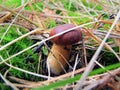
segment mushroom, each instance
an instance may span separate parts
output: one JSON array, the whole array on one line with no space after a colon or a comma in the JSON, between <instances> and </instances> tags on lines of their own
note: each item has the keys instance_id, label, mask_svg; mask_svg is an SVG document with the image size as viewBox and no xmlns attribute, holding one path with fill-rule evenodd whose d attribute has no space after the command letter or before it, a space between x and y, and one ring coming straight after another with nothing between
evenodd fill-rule
<instances>
[{"instance_id":1,"label":"mushroom","mask_svg":"<svg viewBox=\"0 0 120 90\"><path fill-rule=\"evenodd\" d=\"M80 29L78 28L73 30L72 30L63 34L59 36L55 37L52 39L51 40L53 43L53 47L52 45L51 51L48 56L47 59L47 63L48 67L50 70L54 75L58 75L64 72L65 72L65 70L69 61L70 54L71 48L73 44L78 42L78 41L82 40L82 33ZM50 36L51 36L55 35L71 28L75 27L75 25L71 24L65 24L55 27L52 31L51 29Z\"/></svg>"}]
</instances>

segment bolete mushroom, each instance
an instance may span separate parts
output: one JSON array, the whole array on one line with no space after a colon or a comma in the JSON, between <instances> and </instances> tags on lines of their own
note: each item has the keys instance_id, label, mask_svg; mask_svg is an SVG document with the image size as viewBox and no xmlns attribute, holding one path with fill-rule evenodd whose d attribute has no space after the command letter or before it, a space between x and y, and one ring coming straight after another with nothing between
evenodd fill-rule
<instances>
[{"instance_id":1,"label":"bolete mushroom","mask_svg":"<svg viewBox=\"0 0 120 90\"><path fill-rule=\"evenodd\" d=\"M48 56L47 59L47 63L49 67L51 72L56 75L58 75L63 72L64 72L65 68L66 69L68 61L69 61L70 53L72 45L72 44L76 43L82 39L82 33L80 29L78 28L73 30L72 30L63 34L59 36L55 37L52 39L51 40L53 43L53 47L52 45L51 51ZM55 27L52 31L51 29L50 36L51 36L55 35L71 28L75 27L75 25L71 24L65 24Z\"/></svg>"}]
</instances>

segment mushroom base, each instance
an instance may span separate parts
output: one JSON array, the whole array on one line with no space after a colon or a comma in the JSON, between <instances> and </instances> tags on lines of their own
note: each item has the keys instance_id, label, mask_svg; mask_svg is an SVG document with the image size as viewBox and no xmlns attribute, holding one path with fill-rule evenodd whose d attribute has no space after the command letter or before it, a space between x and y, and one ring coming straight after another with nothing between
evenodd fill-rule
<instances>
[{"instance_id":1,"label":"mushroom base","mask_svg":"<svg viewBox=\"0 0 120 90\"><path fill-rule=\"evenodd\" d=\"M55 44L53 44L51 51L48 56L47 61L48 67L52 73L56 75L60 75L60 73L65 72L66 72L66 70L67 64L69 59L70 51L71 46L63 46Z\"/></svg>"}]
</instances>

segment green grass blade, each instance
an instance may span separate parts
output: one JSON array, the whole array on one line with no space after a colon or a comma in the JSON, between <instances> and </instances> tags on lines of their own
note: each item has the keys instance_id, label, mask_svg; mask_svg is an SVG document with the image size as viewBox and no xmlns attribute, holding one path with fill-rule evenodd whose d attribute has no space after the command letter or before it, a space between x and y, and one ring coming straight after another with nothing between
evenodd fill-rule
<instances>
[{"instance_id":1,"label":"green grass blade","mask_svg":"<svg viewBox=\"0 0 120 90\"><path fill-rule=\"evenodd\" d=\"M64 80L58 81L54 83L52 83L49 85L47 85L40 87L32 89L33 90L48 90L56 88L61 86L65 86L67 84L73 83L74 82L78 80L80 80L78 79L82 76L81 75L80 73L79 75L77 75L73 78L69 78ZM106 71L101 68L98 69L94 70L89 74L90 76L93 75L103 73ZM120 63L116 63L118 64L114 64L112 65L106 66L106 70L112 70L116 68L119 68L120 67Z\"/></svg>"}]
</instances>

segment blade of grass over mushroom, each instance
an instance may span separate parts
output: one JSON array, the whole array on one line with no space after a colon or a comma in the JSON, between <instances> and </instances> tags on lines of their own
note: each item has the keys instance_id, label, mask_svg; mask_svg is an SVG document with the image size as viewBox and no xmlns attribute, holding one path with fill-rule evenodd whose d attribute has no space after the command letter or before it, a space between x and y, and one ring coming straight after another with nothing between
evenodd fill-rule
<instances>
[{"instance_id":1,"label":"blade of grass over mushroom","mask_svg":"<svg viewBox=\"0 0 120 90\"><path fill-rule=\"evenodd\" d=\"M111 32L119 19L120 15L120 11L119 11L116 18L115 19L107 34L100 45L95 53L92 58L90 62L87 67L82 76L78 82L75 89L77 90L81 89L83 84L81 83L85 81L89 73L93 68L93 66L95 62L103 47Z\"/></svg>"},{"instance_id":2,"label":"blade of grass over mushroom","mask_svg":"<svg viewBox=\"0 0 120 90\"><path fill-rule=\"evenodd\" d=\"M98 21L94 22L91 22L77 26L73 28L69 29L58 34L52 36L46 39L41 40L43 41L38 42L27 48L13 55L1 62L0 63L1 64L5 62L10 60L10 59L19 55L20 54L21 54L26 51L40 44L45 42L46 41L58 36L70 31L76 29L76 28L80 28L85 26L91 24L98 22ZM1 48L0 50L2 50ZM14 43L14 42L13 41L13 43Z\"/></svg>"},{"instance_id":3,"label":"blade of grass over mushroom","mask_svg":"<svg viewBox=\"0 0 120 90\"><path fill-rule=\"evenodd\" d=\"M81 74L80 74L78 75L77 75L72 78L65 79L60 81L58 81L54 83L52 83L48 85L42 86L37 88L31 89L34 90L44 90L42 89L48 90L57 88L61 86L65 86L66 85L77 81L77 79L78 81L81 76ZM107 71L108 69L108 71L111 70L115 70L113 69L118 68L119 71L120 67L119 69L120 65L120 63L118 63L116 64L110 65L105 67ZM106 71L101 68L98 69L94 70L89 73L90 76L103 73Z\"/></svg>"}]
</instances>

